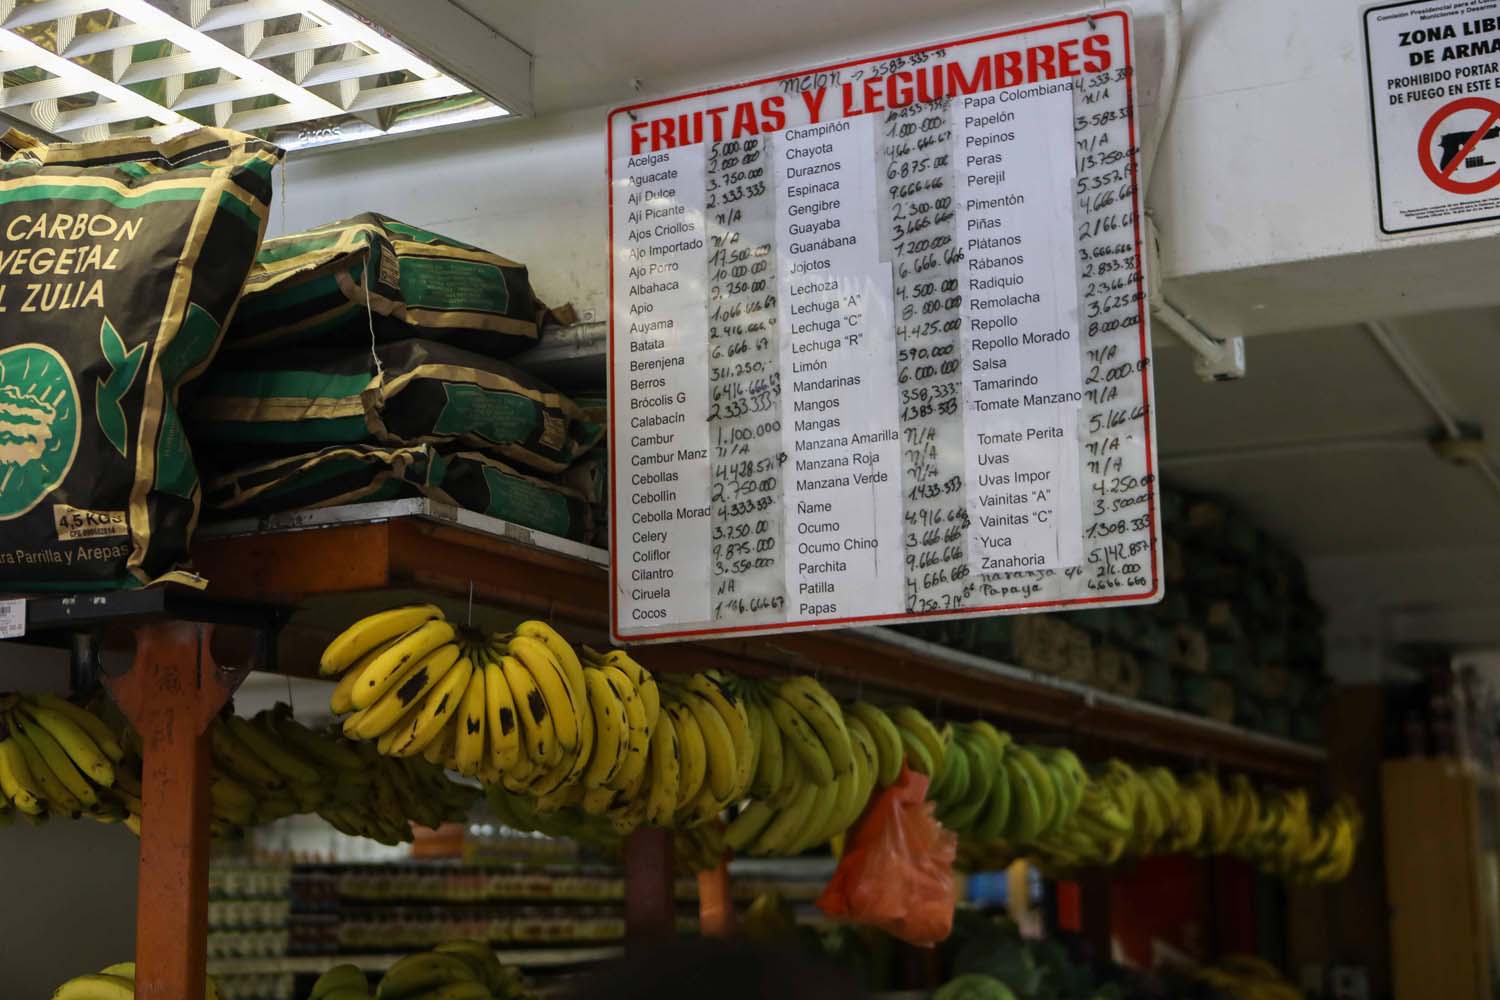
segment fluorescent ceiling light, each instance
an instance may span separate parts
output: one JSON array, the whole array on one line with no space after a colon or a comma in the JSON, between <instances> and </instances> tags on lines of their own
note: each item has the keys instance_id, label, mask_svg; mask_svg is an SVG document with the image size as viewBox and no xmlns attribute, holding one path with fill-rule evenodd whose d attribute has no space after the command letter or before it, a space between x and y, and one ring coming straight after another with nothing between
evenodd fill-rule
<instances>
[{"instance_id":1,"label":"fluorescent ceiling light","mask_svg":"<svg viewBox=\"0 0 1500 1000\"><path fill-rule=\"evenodd\" d=\"M0 0L0 112L72 141L92 140L127 134L174 134L205 124L259 133L292 149L505 116L512 111L447 73L373 26L324 0Z\"/></svg>"}]
</instances>

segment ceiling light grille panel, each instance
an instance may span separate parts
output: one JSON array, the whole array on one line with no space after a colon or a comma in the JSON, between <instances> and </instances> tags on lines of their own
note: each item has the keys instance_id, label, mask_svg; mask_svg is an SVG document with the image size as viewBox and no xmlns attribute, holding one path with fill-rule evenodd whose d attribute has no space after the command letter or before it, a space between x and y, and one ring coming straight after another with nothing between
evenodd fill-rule
<instances>
[{"instance_id":1,"label":"ceiling light grille panel","mask_svg":"<svg viewBox=\"0 0 1500 1000\"><path fill-rule=\"evenodd\" d=\"M176 133L204 124L258 132L286 145L298 146L504 115L504 109L370 25L321 0L0 0L0 111L68 139L83 140L141 132Z\"/></svg>"}]
</instances>

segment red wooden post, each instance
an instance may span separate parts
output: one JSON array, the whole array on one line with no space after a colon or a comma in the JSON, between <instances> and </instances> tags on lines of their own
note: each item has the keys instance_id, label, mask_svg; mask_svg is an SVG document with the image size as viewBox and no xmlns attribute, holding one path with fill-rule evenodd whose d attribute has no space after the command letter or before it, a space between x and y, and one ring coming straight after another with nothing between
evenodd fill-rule
<instances>
[{"instance_id":1,"label":"red wooden post","mask_svg":"<svg viewBox=\"0 0 1500 1000\"><path fill-rule=\"evenodd\" d=\"M625 915L627 948L634 950L657 943L674 935L676 930L676 909L672 832L662 828L642 826L627 836L624 847Z\"/></svg>"},{"instance_id":2,"label":"red wooden post","mask_svg":"<svg viewBox=\"0 0 1500 1000\"><path fill-rule=\"evenodd\" d=\"M732 937L738 928L727 858L714 869L699 872L697 878L699 890L700 931L703 936Z\"/></svg>"},{"instance_id":3,"label":"red wooden post","mask_svg":"<svg viewBox=\"0 0 1500 1000\"><path fill-rule=\"evenodd\" d=\"M136 997L140 1000L187 1000L205 996L209 841L209 756L207 726L233 693L234 685L215 667L208 647L212 626L173 622L137 626L135 658L129 673L105 681L118 704L140 736L143 753L142 800L136 947Z\"/></svg>"}]
</instances>

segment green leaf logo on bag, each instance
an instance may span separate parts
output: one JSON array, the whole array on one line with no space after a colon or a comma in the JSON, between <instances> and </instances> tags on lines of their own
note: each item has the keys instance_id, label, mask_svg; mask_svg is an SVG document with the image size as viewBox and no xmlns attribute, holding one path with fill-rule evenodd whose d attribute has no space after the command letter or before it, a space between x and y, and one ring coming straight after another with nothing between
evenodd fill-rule
<instances>
[{"instance_id":1,"label":"green leaf logo on bag","mask_svg":"<svg viewBox=\"0 0 1500 1000\"><path fill-rule=\"evenodd\" d=\"M29 512L68 475L78 450L80 435L79 394L72 373L58 352L42 344L28 343L0 350L0 520L10 520Z\"/></svg>"},{"instance_id":2,"label":"green leaf logo on bag","mask_svg":"<svg viewBox=\"0 0 1500 1000\"><path fill-rule=\"evenodd\" d=\"M127 353L123 340L106 317L101 324L100 341L102 355L112 368L109 377L96 381L96 408L98 421L102 432L122 458L128 457L128 423L121 401L134 382L145 354L146 342Z\"/></svg>"}]
</instances>

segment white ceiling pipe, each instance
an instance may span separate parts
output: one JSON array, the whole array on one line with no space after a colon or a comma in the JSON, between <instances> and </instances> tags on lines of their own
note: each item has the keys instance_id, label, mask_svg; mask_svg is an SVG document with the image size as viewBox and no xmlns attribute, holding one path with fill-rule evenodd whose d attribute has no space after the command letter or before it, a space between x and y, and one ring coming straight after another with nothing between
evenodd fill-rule
<instances>
[{"instance_id":1,"label":"white ceiling pipe","mask_svg":"<svg viewBox=\"0 0 1500 1000\"><path fill-rule=\"evenodd\" d=\"M1362 325L1376 345L1381 349L1408 384L1439 420L1449 441L1460 441L1466 438L1454 411L1441 387L1395 333L1381 321L1369 321ZM1471 464L1500 497L1500 470L1487 454L1481 454Z\"/></svg>"}]
</instances>

